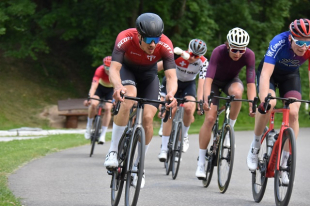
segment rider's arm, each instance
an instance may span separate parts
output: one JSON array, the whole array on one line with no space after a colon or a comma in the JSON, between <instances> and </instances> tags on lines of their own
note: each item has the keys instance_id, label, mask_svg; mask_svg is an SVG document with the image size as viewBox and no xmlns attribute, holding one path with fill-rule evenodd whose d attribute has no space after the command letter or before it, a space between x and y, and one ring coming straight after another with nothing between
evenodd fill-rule
<instances>
[{"instance_id":1,"label":"rider's arm","mask_svg":"<svg viewBox=\"0 0 310 206\"><path fill-rule=\"evenodd\" d=\"M117 97L120 97L120 90L123 90L124 88L121 82L120 72L122 65L121 63L114 61L112 61L111 64L109 71L109 79L112 84L114 88L114 95L113 94L114 99L117 95Z\"/></svg>"},{"instance_id":2,"label":"rider's arm","mask_svg":"<svg viewBox=\"0 0 310 206\"><path fill-rule=\"evenodd\" d=\"M176 70L174 69L167 69L166 71L165 69L166 82L167 96L171 97L175 97L174 96L177 90L178 84L177 86L177 81Z\"/></svg>"},{"instance_id":3,"label":"rider's arm","mask_svg":"<svg viewBox=\"0 0 310 206\"><path fill-rule=\"evenodd\" d=\"M203 100L203 90L205 79L200 79L199 77L198 81L197 94L197 99L198 101Z\"/></svg>"},{"instance_id":4,"label":"rider's arm","mask_svg":"<svg viewBox=\"0 0 310 206\"><path fill-rule=\"evenodd\" d=\"M204 102L206 104L203 104L207 106L205 107L204 105L204 108L205 110L209 108L210 105L208 105L208 96L209 96L211 92L211 88L213 80L212 78L207 77L204 82L203 92Z\"/></svg>"},{"instance_id":5,"label":"rider's arm","mask_svg":"<svg viewBox=\"0 0 310 206\"><path fill-rule=\"evenodd\" d=\"M158 63L157 61L157 68L158 72L162 71L163 69L163 61L159 61Z\"/></svg>"},{"instance_id":6,"label":"rider's arm","mask_svg":"<svg viewBox=\"0 0 310 206\"><path fill-rule=\"evenodd\" d=\"M97 87L98 89L99 82L95 80L93 80L91 86L90 90L89 91L89 97L95 96L93 95L95 94Z\"/></svg>"},{"instance_id":7,"label":"rider's arm","mask_svg":"<svg viewBox=\"0 0 310 206\"><path fill-rule=\"evenodd\" d=\"M263 102L265 101L265 97L269 94L268 93L270 85L270 79L272 74L274 70L275 65L268 63L264 62L260 77L259 82L259 98L261 102Z\"/></svg>"}]
</instances>

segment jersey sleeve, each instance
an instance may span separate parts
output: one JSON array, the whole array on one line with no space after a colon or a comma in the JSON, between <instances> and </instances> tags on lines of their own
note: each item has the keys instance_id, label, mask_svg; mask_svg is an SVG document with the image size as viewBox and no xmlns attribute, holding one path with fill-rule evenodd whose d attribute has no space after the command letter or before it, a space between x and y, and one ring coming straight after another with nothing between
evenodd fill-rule
<instances>
[{"instance_id":1,"label":"jersey sleeve","mask_svg":"<svg viewBox=\"0 0 310 206\"><path fill-rule=\"evenodd\" d=\"M206 75L209 64L208 60L205 58L204 57L204 62L203 60L202 65L200 69L199 75L199 79L205 79L206 77Z\"/></svg>"},{"instance_id":2,"label":"jersey sleeve","mask_svg":"<svg viewBox=\"0 0 310 206\"><path fill-rule=\"evenodd\" d=\"M253 51L251 49L247 58L246 67L246 77L247 83L255 83L255 55Z\"/></svg>"},{"instance_id":3,"label":"jersey sleeve","mask_svg":"<svg viewBox=\"0 0 310 206\"><path fill-rule=\"evenodd\" d=\"M126 30L118 34L118 35L115 42L114 48L112 54L112 61L116 61L122 64L123 62L124 55L128 46L130 41L128 40L132 40L133 37L129 35L128 36Z\"/></svg>"},{"instance_id":4,"label":"jersey sleeve","mask_svg":"<svg viewBox=\"0 0 310 206\"><path fill-rule=\"evenodd\" d=\"M176 69L176 66L174 58L174 54L173 49L174 51L173 45L171 41L168 37L164 36L162 43L161 41L162 46L161 51L163 53L162 57L163 61L163 64L164 70L171 69Z\"/></svg>"},{"instance_id":5,"label":"jersey sleeve","mask_svg":"<svg viewBox=\"0 0 310 206\"><path fill-rule=\"evenodd\" d=\"M102 65L97 68L93 77L93 82L99 82L99 80L102 76L105 71L104 70L104 66Z\"/></svg>"},{"instance_id":6,"label":"jersey sleeve","mask_svg":"<svg viewBox=\"0 0 310 206\"><path fill-rule=\"evenodd\" d=\"M268 49L265 55L264 62L269 63L275 65L277 60L277 58L282 49L285 45L285 39L282 39L282 35L277 35L270 41Z\"/></svg>"}]
</instances>

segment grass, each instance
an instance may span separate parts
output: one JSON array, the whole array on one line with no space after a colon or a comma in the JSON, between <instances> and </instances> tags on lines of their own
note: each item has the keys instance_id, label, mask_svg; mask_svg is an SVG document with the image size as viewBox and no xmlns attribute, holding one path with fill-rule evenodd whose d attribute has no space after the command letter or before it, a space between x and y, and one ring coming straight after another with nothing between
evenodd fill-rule
<instances>
[{"instance_id":1,"label":"grass","mask_svg":"<svg viewBox=\"0 0 310 206\"><path fill-rule=\"evenodd\" d=\"M8 187L8 176L22 166L31 161L35 159L40 158L46 155L54 152L58 152L65 149L79 146L87 144L90 142L85 140L83 135L79 134L65 134L61 135L53 135L46 137L37 139L25 140L17 140L6 142L0 142L0 206L9 206L13 205L22 206L19 198L15 197ZM109 132L106 137L107 141L111 139L111 133Z\"/></svg>"}]
</instances>

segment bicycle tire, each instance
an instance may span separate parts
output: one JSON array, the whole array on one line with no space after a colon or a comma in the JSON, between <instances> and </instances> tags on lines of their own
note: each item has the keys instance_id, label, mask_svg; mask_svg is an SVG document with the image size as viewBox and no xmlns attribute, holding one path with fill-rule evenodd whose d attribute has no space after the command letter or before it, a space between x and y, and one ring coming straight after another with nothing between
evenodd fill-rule
<instances>
[{"instance_id":1,"label":"bicycle tire","mask_svg":"<svg viewBox=\"0 0 310 206\"><path fill-rule=\"evenodd\" d=\"M93 131L95 131L91 134L93 134L91 137L91 145L90 158L93 155L94 149L95 148L95 144L98 140L100 134L101 122L101 117L98 115L96 115L93 125Z\"/></svg>"},{"instance_id":2,"label":"bicycle tire","mask_svg":"<svg viewBox=\"0 0 310 206\"><path fill-rule=\"evenodd\" d=\"M202 180L202 184L204 187L208 187L211 181L215 164L214 165L214 160L216 157L215 153L218 151L214 151L214 150L213 146L209 146L210 154L206 154L206 158L205 156L206 161L205 164L206 178ZM217 129L218 128L216 123L215 123L212 128L213 139L214 138L216 138L217 134L218 134ZM212 145L213 145L213 141L212 140ZM210 142L209 145L211 144ZM208 153L208 151L206 152Z\"/></svg>"},{"instance_id":3,"label":"bicycle tire","mask_svg":"<svg viewBox=\"0 0 310 206\"><path fill-rule=\"evenodd\" d=\"M281 162L282 153L286 148L284 147L288 147L290 151L289 150L290 154L287 163L287 169L284 169L288 172L289 181L288 185L283 184L280 173L284 170L283 168L279 166L280 170L275 169L274 184L274 193L276 205L281 206L290 204L289 203L290 199L293 188L294 182L295 173L296 165L296 144L295 139L294 132L292 128L288 128L283 131L283 135L281 144L282 146L280 156L280 162L276 161L278 166Z\"/></svg>"},{"instance_id":4,"label":"bicycle tire","mask_svg":"<svg viewBox=\"0 0 310 206\"><path fill-rule=\"evenodd\" d=\"M232 127L228 124L226 124L224 131L221 138L218 150L217 168L218 180L218 186L220 190L221 193L225 193L228 188L230 181L233 168L234 159L235 145L235 140L234 131ZM225 141L227 137L226 136L227 132L229 135L229 144L224 145Z\"/></svg>"},{"instance_id":5,"label":"bicycle tire","mask_svg":"<svg viewBox=\"0 0 310 206\"><path fill-rule=\"evenodd\" d=\"M144 131L142 127L138 127L134 132L133 137L131 144L130 150L127 157L127 162L129 170L127 172L126 188L125 193L125 205L128 206L134 206L137 204L140 191L141 183L144 172L144 168L145 148L145 135ZM137 157L138 150L140 150L141 154L139 158L139 162L137 166L137 171L133 171L135 157ZM130 187L133 186L133 181L135 177L136 175L137 177L137 182L135 187ZM140 139L140 144L137 143ZM136 147L139 145L140 147L141 148Z\"/></svg>"},{"instance_id":6,"label":"bicycle tire","mask_svg":"<svg viewBox=\"0 0 310 206\"><path fill-rule=\"evenodd\" d=\"M174 144L174 148L173 148L171 161L172 167L171 166L172 174L172 178L175 180L177 176L179 169L181 161L182 152L183 148L183 139L182 128L182 124L180 121L179 124L177 126L174 138L175 143ZM178 158L177 160L176 162L176 158Z\"/></svg>"},{"instance_id":7,"label":"bicycle tire","mask_svg":"<svg viewBox=\"0 0 310 206\"><path fill-rule=\"evenodd\" d=\"M125 176L127 172L126 167L127 152L128 144L128 136L131 133L127 133L128 129L128 127L126 127L120 139L118 146L118 152L117 156L119 164L117 168L112 171L112 176L110 188L111 188L111 205L113 206L117 206L121 197L122 192L125 179Z\"/></svg>"},{"instance_id":8,"label":"bicycle tire","mask_svg":"<svg viewBox=\"0 0 310 206\"><path fill-rule=\"evenodd\" d=\"M266 176L266 171L268 163L267 155L267 151L268 145L267 147L268 139L268 133L265 138L261 144L260 150L258 154L258 169L257 167L256 171L252 172L252 193L254 201L258 203L261 201L264 195L266 188L268 180L268 178ZM268 127L266 127L263 134L265 134L268 129Z\"/></svg>"},{"instance_id":9,"label":"bicycle tire","mask_svg":"<svg viewBox=\"0 0 310 206\"><path fill-rule=\"evenodd\" d=\"M173 129L169 137L168 146L167 157L165 163L166 175L169 175L171 170L172 170L172 165L171 161L172 157L172 149L173 137L175 132Z\"/></svg>"}]
</instances>

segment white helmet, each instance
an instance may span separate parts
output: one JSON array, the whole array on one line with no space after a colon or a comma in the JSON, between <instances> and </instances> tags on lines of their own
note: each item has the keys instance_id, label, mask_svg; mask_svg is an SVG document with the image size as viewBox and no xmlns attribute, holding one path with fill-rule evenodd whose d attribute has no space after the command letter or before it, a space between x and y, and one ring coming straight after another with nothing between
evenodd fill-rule
<instances>
[{"instance_id":1,"label":"white helmet","mask_svg":"<svg viewBox=\"0 0 310 206\"><path fill-rule=\"evenodd\" d=\"M230 30L227 35L227 39L229 44L234 46L237 47L247 47L247 46L249 42L250 38L247 32L244 30L240 28L237 27Z\"/></svg>"}]
</instances>

